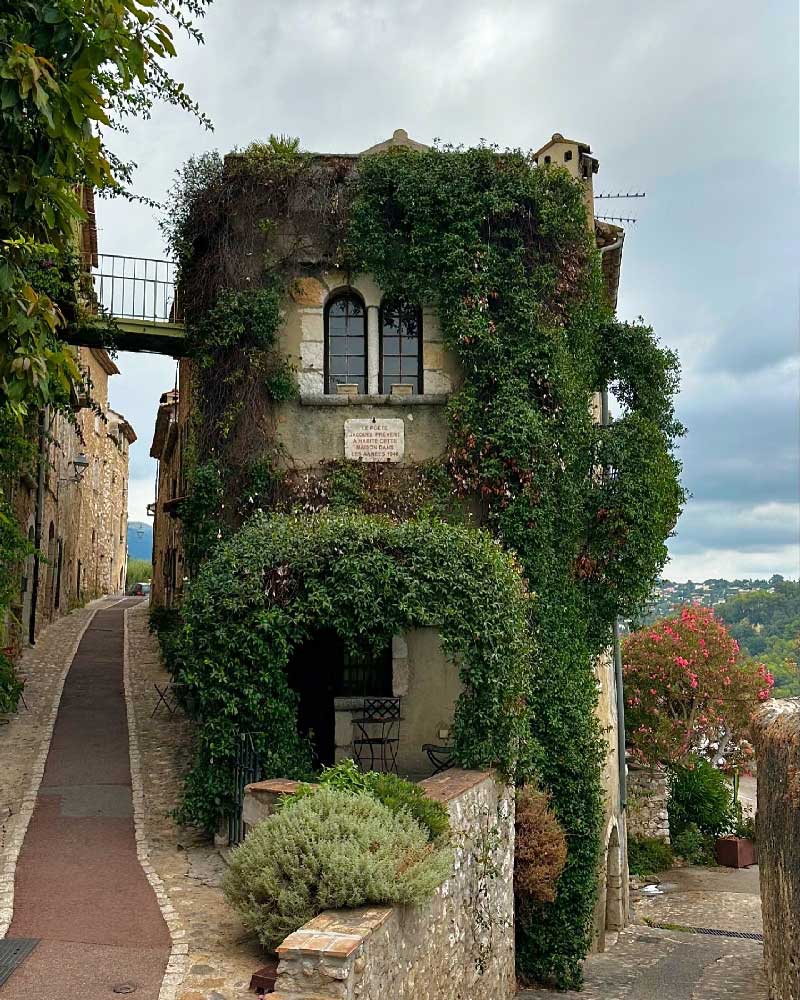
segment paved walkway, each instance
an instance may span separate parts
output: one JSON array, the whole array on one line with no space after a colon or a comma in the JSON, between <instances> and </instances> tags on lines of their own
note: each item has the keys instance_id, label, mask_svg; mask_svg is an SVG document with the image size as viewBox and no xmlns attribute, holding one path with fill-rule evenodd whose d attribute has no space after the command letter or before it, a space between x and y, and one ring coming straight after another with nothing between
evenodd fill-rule
<instances>
[{"instance_id":1,"label":"paved walkway","mask_svg":"<svg viewBox=\"0 0 800 1000\"><path fill-rule=\"evenodd\" d=\"M127 720L123 684L123 607L136 601L124 601L96 612L81 640L66 679L41 786L16 869L14 911L8 938L37 937L41 943L0 990L1 1000L21 1000L44 995L58 996L59 1000L98 1000L111 996L114 988L129 983L142 1000L157 999L170 952L171 940L153 892L137 858L132 802Z\"/></svg>"},{"instance_id":2,"label":"paved walkway","mask_svg":"<svg viewBox=\"0 0 800 1000\"><path fill-rule=\"evenodd\" d=\"M767 991L762 970L762 945L758 941L735 937L735 933L760 933L762 929L757 867L742 870L688 867L661 874L663 895L633 894L637 924L622 933L617 944L602 954L589 956L584 964L585 986L583 993L553 993L545 991L520 991L517 1000L767 1000ZM719 936L690 933L677 928L701 927L723 931ZM669 929L655 928L651 924L668 925Z\"/></svg>"}]
</instances>

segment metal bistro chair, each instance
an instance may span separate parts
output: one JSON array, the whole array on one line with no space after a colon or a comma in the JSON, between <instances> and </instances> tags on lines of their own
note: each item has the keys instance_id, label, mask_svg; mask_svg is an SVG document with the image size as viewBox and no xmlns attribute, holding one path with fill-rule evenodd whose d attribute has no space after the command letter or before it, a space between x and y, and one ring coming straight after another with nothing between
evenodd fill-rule
<instances>
[{"instance_id":1,"label":"metal bistro chair","mask_svg":"<svg viewBox=\"0 0 800 1000\"><path fill-rule=\"evenodd\" d=\"M355 734L353 741L353 749L356 761L361 769L377 770L397 773L397 757L399 742L401 716L400 711L401 697L365 697L362 716L353 719Z\"/></svg>"},{"instance_id":2,"label":"metal bistro chair","mask_svg":"<svg viewBox=\"0 0 800 1000\"><path fill-rule=\"evenodd\" d=\"M439 745L427 743L422 746L422 749L426 754L433 768L431 776L435 776L453 767L455 748L451 745Z\"/></svg>"},{"instance_id":3,"label":"metal bistro chair","mask_svg":"<svg viewBox=\"0 0 800 1000\"><path fill-rule=\"evenodd\" d=\"M183 683L170 681L164 684L154 683L154 687L157 694L155 705L151 713L153 719L162 703L166 708L170 716L174 715L180 705L179 698L179 694L184 685Z\"/></svg>"}]
</instances>

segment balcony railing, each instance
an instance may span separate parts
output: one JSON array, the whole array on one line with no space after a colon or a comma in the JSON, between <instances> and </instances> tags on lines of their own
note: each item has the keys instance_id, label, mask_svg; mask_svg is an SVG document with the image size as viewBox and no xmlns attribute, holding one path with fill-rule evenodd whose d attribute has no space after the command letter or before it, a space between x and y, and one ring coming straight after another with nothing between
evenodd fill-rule
<instances>
[{"instance_id":1,"label":"balcony railing","mask_svg":"<svg viewBox=\"0 0 800 1000\"><path fill-rule=\"evenodd\" d=\"M182 321L182 312L176 285L176 265L173 261L108 254L98 254L86 262L87 292L97 305L113 318L158 323L178 323Z\"/></svg>"}]
</instances>

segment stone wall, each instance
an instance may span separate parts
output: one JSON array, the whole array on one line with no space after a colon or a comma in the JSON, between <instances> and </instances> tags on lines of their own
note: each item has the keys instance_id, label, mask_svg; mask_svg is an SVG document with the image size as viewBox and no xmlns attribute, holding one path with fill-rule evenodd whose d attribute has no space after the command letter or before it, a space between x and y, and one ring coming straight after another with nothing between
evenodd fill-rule
<instances>
[{"instance_id":1,"label":"stone wall","mask_svg":"<svg viewBox=\"0 0 800 1000\"><path fill-rule=\"evenodd\" d=\"M434 767L422 748L426 744L449 746L452 742L451 731L457 701L462 689L458 668L442 651L439 629L429 627L410 630L392 639L392 692L401 698L401 720L398 731L397 766L399 774L416 778L430 775ZM338 697L334 698L335 718L335 761L354 757L353 738L359 734L354 731L353 719L363 715L364 701L363 697ZM368 753L364 765L369 768L370 761Z\"/></svg>"},{"instance_id":2,"label":"stone wall","mask_svg":"<svg viewBox=\"0 0 800 1000\"><path fill-rule=\"evenodd\" d=\"M617 700L616 680L612 650L608 649L596 659L594 666L598 684L598 697L596 713L606 737L606 752L601 774L604 808L600 864L598 874L598 889L593 920L592 951L602 951L615 942L617 934L630 922L630 908L625 810L622 806L619 776Z\"/></svg>"},{"instance_id":3,"label":"stone wall","mask_svg":"<svg viewBox=\"0 0 800 1000\"><path fill-rule=\"evenodd\" d=\"M500 1000L515 994L513 905L514 809L512 793L490 773L454 769L420 783L429 795L447 804L456 845L455 874L439 888L430 902L419 907L374 907L324 912L286 938L278 949L280 960L275 1000L388 1000L409 1000L428 996L437 1000L471 1000L480 996ZM291 790L293 782L264 782L248 787L244 816L248 822L265 815L278 794Z\"/></svg>"},{"instance_id":4,"label":"stone wall","mask_svg":"<svg viewBox=\"0 0 800 1000\"><path fill-rule=\"evenodd\" d=\"M669 823L667 808L668 793L667 776L663 770L640 768L628 765L628 797L627 826L628 834L633 837L658 838L668 843L670 839Z\"/></svg>"},{"instance_id":5,"label":"stone wall","mask_svg":"<svg viewBox=\"0 0 800 1000\"><path fill-rule=\"evenodd\" d=\"M759 709L752 722L758 774L757 830L759 870L764 931L764 957L770 995L775 1000L800 1000L800 935L797 930L800 911L800 698L773 700Z\"/></svg>"},{"instance_id":6,"label":"stone wall","mask_svg":"<svg viewBox=\"0 0 800 1000\"><path fill-rule=\"evenodd\" d=\"M74 422L61 413L46 412L46 448L41 517L41 550L45 558L40 560L38 588L35 601L36 633L60 615L95 597L123 590L127 557L127 503L129 446L137 437L125 419L108 406L108 379L119 371L104 349L81 347L76 358L91 387L91 399L96 409L83 399L76 409ZM34 465L16 485L14 501L18 521L32 543L35 536L37 485L37 470ZM19 596L11 610L20 624L15 642L27 640L33 604L34 556L30 556L21 568ZM79 482L75 482L75 460L82 453L89 462Z\"/></svg>"}]
</instances>

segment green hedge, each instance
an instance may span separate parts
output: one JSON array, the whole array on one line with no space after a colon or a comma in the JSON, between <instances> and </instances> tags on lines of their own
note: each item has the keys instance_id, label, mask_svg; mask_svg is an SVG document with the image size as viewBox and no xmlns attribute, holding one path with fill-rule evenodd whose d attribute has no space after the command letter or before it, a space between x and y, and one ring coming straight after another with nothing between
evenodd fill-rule
<instances>
[{"instance_id":1,"label":"green hedge","mask_svg":"<svg viewBox=\"0 0 800 1000\"><path fill-rule=\"evenodd\" d=\"M286 669L295 648L320 630L333 629L351 652L383 649L392 636L414 627L438 627L444 652L457 663L464 689L456 707L453 729L457 760L467 767L501 766L511 776L528 771L541 752L535 741L529 707L535 679L529 623L531 599L514 561L487 533L431 521L394 522L377 516L322 514L306 517L256 515L199 571L182 606L180 627L169 632L168 654L174 675L183 683L199 720L194 764L186 782L180 814L184 820L213 828L220 813L232 808L232 774L237 732L254 732L267 777L284 776L305 779L311 776L311 750L297 730L297 699L287 680Z\"/></svg>"}]
</instances>

